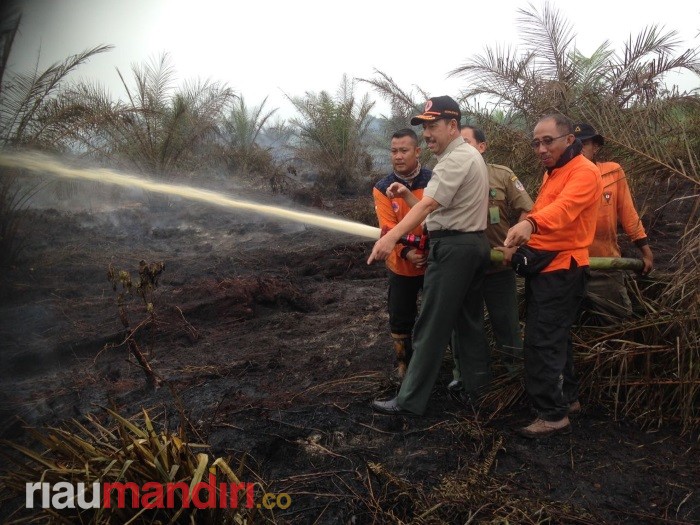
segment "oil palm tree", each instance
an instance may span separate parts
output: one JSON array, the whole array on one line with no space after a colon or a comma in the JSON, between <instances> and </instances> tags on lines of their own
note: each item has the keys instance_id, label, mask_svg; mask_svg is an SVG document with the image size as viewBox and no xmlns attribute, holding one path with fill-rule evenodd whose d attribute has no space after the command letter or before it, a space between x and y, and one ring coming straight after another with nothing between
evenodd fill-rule
<instances>
[{"instance_id":1,"label":"oil palm tree","mask_svg":"<svg viewBox=\"0 0 700 525\"><path fill-rule=\"evenodd\" d=\"M367 174L371 169L371 158L367 149L367 140L371 118L369 113L374 104L367 95L359 100L355 97L354 91L355 83L344 75L335 97L325 91L318 93L308 92L302 97L288 97L300 115L289 121L295 133L297 141L292 147L297 158L305 161L319 171L319 179L321 183L346 191L354 191L353 184L362 173Z\"/></svg>"},{"instance_id":2,"label":"oil palm tree","mask_svg":"<svg viewBox=\"0 0 700 525\"><path fill-rule=\"evenodd\" d=\"M267 96L260 105L249 108L246 104L244 97L240 96L236 100L228 115L223 122L221 135L224 143L225 152L230 168L244 172L251 168L255 171L263 171L267 168L271 168L272 158L269 152L259 145L259 139L271 117L276 113L277 109L265 110Z\"/></svg>"},{"instance_id":3,"label":"oil palm tree","mask_svg":"<svg viewBox=\"0 0 700 525\"><path fill-rule=\"evenodd\" d=\"M64 101L65 112L79 116L79 121L73 122L71 137L84 152L136 172L170 178L180 173L201 169L211 157L211 150L218 135L218 125L234 96L231 89L222 84L206 81L187 82L180 87L175 87L175 72L167 53L143 65L133 65L131 82L118 70L119 78L126 94L126 100L113 101L104 88L96 84L82 84L76 87Z\"/></svg>"},{"instance_id":4,"label":"oil palm tree","mask_svg":"<svg viewBox=\"0 0 700 525\"><path fill-rule=\"evenodd\" d=\"M504 111L520 115L527 131L542 114L556 110L577 119L584 108L601 104L627 108L643 105L660 98L674 98L677 94L665 88L665 79L670 72L683 70L700 74L700 56L697 49L688 49L679 53L680 44L675 31L664 33L655 25L646 28L635 38L631 37L625 42L621 53L614 52L609 41L603 42L590 57L583 55L575 46L575 33L571 24L549 3L545 3L540 13L531 3L527 9L520 9L518 21L523 43L522 47L487 47L484 53L471 58L452 71L450 75L462 77L469 88L463 92L464 102L487 99Z\"/></svg>"},{"instance_id":5,"label":"oil palm tree","mask_svg":"<svg viewBox=\"0 0 700 525\"><path fill-rule=\"evenodd\" d=\"M108 51L112 47L105 45L96 46L51 65L45 69L26 72L13 72L6 68L15 37L20 27L21 15L3 10L0 28L0 148L5 149L21 147L60 150L64 148L61 117L57 111L59 99L69 75L94 55ZM20 179L20 172L4 169L0 175L0 267L14 264L21 249L23 240L18 234L21 214L31 196L40 187L38 182L27 182Z\"/></svg>"},{"instance_id":6,"label":"oil palm tree","mask_svg":"<svg viewBox=\"0 0 700 525\"><path fill-rule=\"evenodd\" d=\"M450 74L462 78L468 88L463 91L462 102L470 118L479 122L491 139L490 156L524 174L537 174L539 170L527 146L530 130L541 115L555 111L563 113L576 120L585 120L595 125L605 136L616 137L626 136L632 139L616 146L615 155L627 155L637 148L639 137L650 137L649 144L653 151L641 156L634 155L644 171L651 172L655 169L648 159L657 153L666 154L653 144L660 120L674 114L673 107L687 114L682 108L695 105L698 97L666 87L665 80L670 72L683 71L700 74L700 56L697 49L682 50L675 31L664 32L652 25L624 42L621 52L616 52L608 41L603 42L590 56L585 56L575 46L576 34L572 25L549 3L544 3L540 12L532 4L519 11L518 23L523 46L487 47L483 53L470 58ZM639 131L641 126L643 132L632 137L626 131ZM493 118L495 113L505 117L501 122Z\"/></svg>"}]
</instances>

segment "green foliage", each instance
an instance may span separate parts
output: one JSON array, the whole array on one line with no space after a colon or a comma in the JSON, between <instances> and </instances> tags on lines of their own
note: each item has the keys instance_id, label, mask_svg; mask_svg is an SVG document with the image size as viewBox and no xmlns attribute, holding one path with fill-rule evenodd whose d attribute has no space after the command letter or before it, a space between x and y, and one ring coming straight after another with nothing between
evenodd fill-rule
<instances>
[{"instance_id":1,"label":"green foliage","mask_svg":"<svg viewBox=\"0 0 700 525\"><path fill-rule=\"evenodd\" d=\"M390 106L390 115L382 115L384 122L383 128L384 133L383 140L384 148L389 143L391 135L396 131L403 128L409 127L410 118L415 115L421 113L425 102L431 96L419 86L415 86L416 94L413 89L407 91L398 86L394 79L386 73L375 69L375 78L369 79L359 79L359 81L369 84L379 96L388 102Z\"/></svg>"},{"instance_id":2,"label":"green foliage","mask_svg":"<svg viewBox=\"0 0 700 525\"><path fill-rule=\"evenodd\" d=\"M387 152L387 157L392 134L396 131L410 126L410 117L421 113L426 101L431 96L419 86L413 86L417 92L404 90L386 73L375 69L375 78L369 79L359 79L359 81L369 84L380 96L390 104L391 111L390 115L382 115L382 134L376 140L374 145L377 149ZM423 165L428 165L434 157L429 149L424 147L421 152L420 160ZM420 130L416 130L419 139L421 135Z\"/></svg>"},{"instance_id":3,"label":"green foliage","mask_svg":"<svg viewBox=\"0 0 700 525\"><path fill-rule=\"evenodd\" d=\"M561 112L576 121L584 120L594 125L606 137L616 137L631 129L642 132L624 148L631 152L639 140L658 139L659 119L668 121L676 109L685 107L683 114L688 112L689 97L665 86L665 80L670 72L700 73L700 56L697 49L680 50L680 42L675 31L664 33L654 24L625 42L621 53L615 52L606 40L588 58L574 46L576 34L571 26L549 2L539 11L532 6L519 10L519 24L523 44L522 48L487 46L484 52L471 58L450 73L464 79L466 88L463 93L463 100L469 120L478 122L487 134L490 144L489 157L494 162L508 165L534 187L541 171L536 159L530 152L528 142L535 123L544 113ZM640 151L650 164L654 164L655 151ZM504 128L503 123L511 130L508 142L500 140ZM505 122L496 116L506 116ZM665 108L658 112L660 103Z\"/></svg>"},{"instance_id":4,"label":"green foliage","mask_svg":"<svg viewBox=\"0 0 700 525\"><path fill-rule=\"evenodd\" d=\"M335 97L324 91L317 93L307 92L304 97L288 97L300 115L290 121L298 142L292 146L296 157L308 163L319 172L319 184L346 192L355 192L354 184L362 174L368 175L371 170L371 158L367 150L367 140L371 118L369 113L373 106L366 94L359 102L354 96L354 84L345 75Z\"/></svg>"},{"instance_id":5,"label":"green foliage","mask_svg":"<svg viewBox=\"0 0 700 525\"><path fill-rule=\"evenodd\" d=\"M79 148L89 155L118 164L129 170L166 177L200 169L210 161L218 131L218 125L227 106L233 99L233 92L224 85L206 81L186 82L182 87L175 87L175 72L166 53L146 65L132 65L132 83L119 71L119 75L128 100L113 102L107 92L98 85L80 84L66 94L63 105L65 112L76 116L66 132Z\"/></svg>"},{"instance_id":6,"label":"green foliage","mask_svg":"<svg viewBox=\"0 0 700 525\"><path fill-rule=\"evenodd\" d=\"M65 116L59 111L60 105L58 101L67 76L92 56L109 50L112 46L97 46L53 64L44 70L25 73L15 73L6 69L14 38L19 30L21 18L16 15L3 17L0 29L0 148L37 147L54 150L61 149ZM0 173L0 266L5 267L15 264L21 251L23 240L18 234L22 213L26 207L29 199L39 188L39 182L29 183L21 178L21 171L2 169Z\"/></svg>"},{"instance_id":7,"label":"green foliage","mask_svg":"<svg viewBox=\"0 0 700 525\"><path fill-rule=\"evenodd\" d=\"M228 116L224 121L222 127L222 133L227 161L230 169L242 172L250 171L268 175L275 171L273 159L268 149L261 147L258 141L268 122L278 109L264 111L267 96L259 106L248 108L243 97L239 96L234 104Z\"/></svg>"}]
</instances>

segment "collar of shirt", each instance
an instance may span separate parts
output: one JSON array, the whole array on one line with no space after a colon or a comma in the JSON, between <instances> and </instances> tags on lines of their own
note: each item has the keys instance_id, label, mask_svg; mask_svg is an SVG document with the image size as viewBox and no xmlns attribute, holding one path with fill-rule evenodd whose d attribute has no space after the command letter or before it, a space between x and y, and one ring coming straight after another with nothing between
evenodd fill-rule
<instances>
[{"instance_id":1,"label":"collar of shirt","mask_svg":"<svg viewBox=\"0 0 700 525\"><path fill-rule=\"evenodd\" d=\"M456 148L462 144L466 143L462 137L458 136L452 141L448 144L444 152L437 156L438 162L445 156L452 152Z\"/></svg>"},{"instance_id":2,"label":"collar of shirt","mask_svg":"<svg viewBox=\"0 0 700 525\"><path fill-rule=\"evenodd\" d=\"M394 176L401 182L405 185L410 188L414 180L419 174L421 170L421 165L419 161L416 167L410 174L406 176L402 176L394 172Z\"/></svg>"},{"instance_id":3,"label":"collar of shirt","mask_svg":"<svg viewBox=\"0 0 700 525\"><path fill-rule=\"evenodd\" d=\"M572 160L573 158L581 153L583 145L579 139L576 139L570 146L566 148L557 162L552 168L548 169L548 173L550 173L554 170L563 166Z\"/></svg>"}]
</instances>

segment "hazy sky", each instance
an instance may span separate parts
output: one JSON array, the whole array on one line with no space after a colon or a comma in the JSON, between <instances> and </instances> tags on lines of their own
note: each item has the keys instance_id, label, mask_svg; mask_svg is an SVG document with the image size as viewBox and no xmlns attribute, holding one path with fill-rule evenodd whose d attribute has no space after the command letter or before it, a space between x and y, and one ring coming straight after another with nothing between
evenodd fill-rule
<instances>
[{"instance_id":1,"label":"hazy sky","mask_svg":"<svg viewBox=\"0 0 700 525\"><path fill-rule=\"evenodd\" d=\"M259 0L255 1L173 0L21 0L23 17L20 34L13 48L9 66L14 71L32 69L38 61L40 68L99 44L113 44L116 49L95 57L79 69L76 77L97 81L109 87L113 95L122 97L116 67L128 77L131 64L141 64L168 52L181 80L210 79L225 82L254 105L269 95L268 109L278 107L283 118L294 113L284 94L298 96L307 91L336 91L344 72L350 77L373 78L375 68L391 75L404 90L418 84L433 95L458 95L464 84L459 78L447 78L448 72L464 63L466 59L482 52L485 45L518 45L518 8L528 8L528 2L512 0L461 1L419 1L355 0L348 2ZM587 55L607 39L619 50L623 42L646 26L656 23L677 31L687 47L700 47L700 6L689 0L590 0L584 3L567 0L555 0L550 2L575 29L577 47ZM697 76L681 78L683 89L700 86ZM370 90L370 95L378 101L377 114L388 110ZM532 3L541 12L542 2ZM369 91L361 85L358 92Z\"/></svg>"}]
</instances>

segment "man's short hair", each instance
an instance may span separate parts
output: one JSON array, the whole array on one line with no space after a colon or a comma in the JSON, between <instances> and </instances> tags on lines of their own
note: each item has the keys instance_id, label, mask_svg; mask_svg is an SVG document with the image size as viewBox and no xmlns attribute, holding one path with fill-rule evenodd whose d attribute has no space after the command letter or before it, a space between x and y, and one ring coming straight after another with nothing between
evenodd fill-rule
<instances>
[{"instance_id":1,"label":"man's short hair","mask_svg":"<svg viewBox=\"0 0 700 525\"><path fill-rule=\"evenodd\" d=\"M568 134L574 134L574 123L571 119L564 115L560 113L555 113L546 115L539 119L540 122L546 120L550 119L554 120L556 126L559 131Z\"/></svg>"},{"instance_id":2,"label":"man's short hair","mask_svg":"<svg viewBox=\"0 0 700 525\"><path fill-rule=\"evenodd\" d=\"M475 139L477 143L483 143L487 142L485 134L483 130L477 127L468 124L464 124L461 129L471 129L473 133Z\"/></svg>"},{"instance_id":3,"label":"man's short hair","mask_svg":"<svg viewBox=\"0 0 700 525\"><path fill-rule=\"evenodd\" d=\"M412 129L408 128L403 128L393 133L391 139L399 139L407 136L411 138L417 147L419 143L418 135Z\"/></svg>"}]
</instances>

